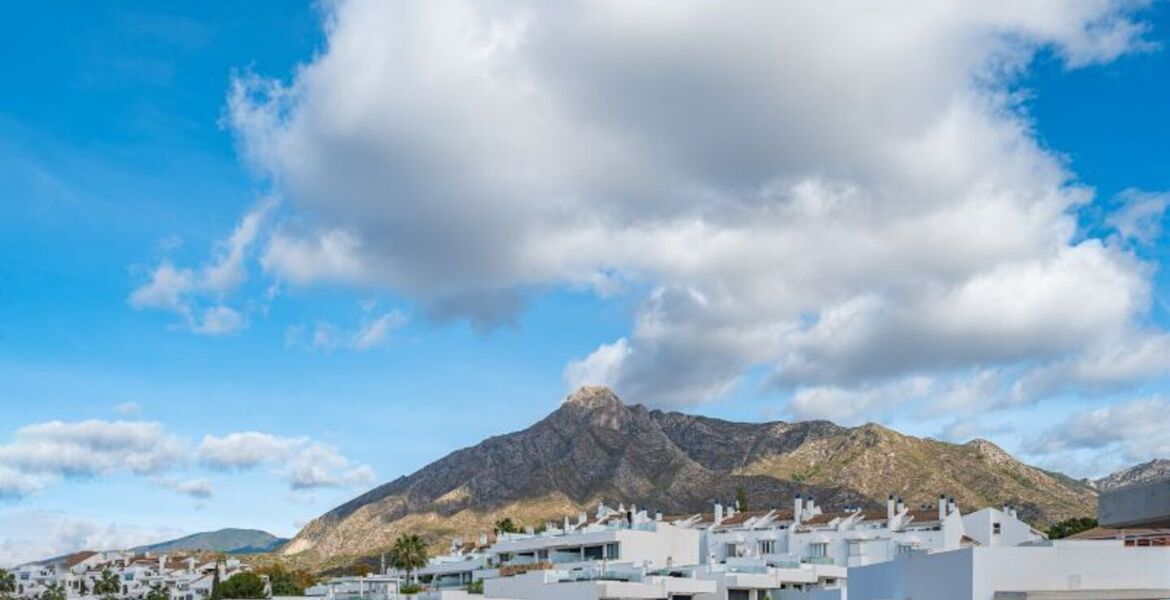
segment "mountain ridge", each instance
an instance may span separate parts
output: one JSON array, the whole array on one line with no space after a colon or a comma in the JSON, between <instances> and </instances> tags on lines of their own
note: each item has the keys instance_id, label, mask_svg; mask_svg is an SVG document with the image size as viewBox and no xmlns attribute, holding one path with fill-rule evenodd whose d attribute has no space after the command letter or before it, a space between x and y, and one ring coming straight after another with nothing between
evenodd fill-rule
<instances>
[{"instance_id":1,"label":"mountain ridge","mask_svg":"<svg viewBox=\"0 0 1170 600\"><path fill-rule=\"evenodd\" d=\"M289 541L262 530L238 528L225 528L214 531L201 532L163 542L135 547L130 550L141 553L148 552L156 553L180 551L204 551L223 552L231 554L245 554L270 552L278 549Z\"/></svg>"},{"instance_id":2,"label":"mountain ridge","mask_svg":"<svg viewBox=\"0 0 1170 600\"><path fill-rule=\"evenodd\" d=\"M470 535L490 529L493 520L507 516L534 525L593 507L597 501L633 503L666 513L685 514L708 510L714 498L731 498L742 487L750 506L786 506L796 493L815 496L821 506L879 506L889 492L905 496L909 502L931 502L940 492L952 495L966 508L1010 503L1038 525L1094 513L1096 492L1092 486L1023 464L987 440L975 440L961 445L908 436L875 424L846 428L827 421L740 423L625 404L608 388L588 387L575 391L553 412L526 429L488 438L476 445L457 450L415 472L375 488L313 520L282 549L282 554L313 566L373 553L390 545L396 535L410 530L435 543L456 535Z\"/></svg>"}]
</instances>

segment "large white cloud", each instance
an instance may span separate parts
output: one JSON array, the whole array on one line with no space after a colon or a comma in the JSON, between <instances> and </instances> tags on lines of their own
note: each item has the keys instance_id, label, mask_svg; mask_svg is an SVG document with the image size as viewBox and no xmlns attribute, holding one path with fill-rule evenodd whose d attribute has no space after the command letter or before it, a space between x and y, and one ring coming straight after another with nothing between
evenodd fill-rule
<instances>
[{"instance_id":1,"label":"large white cloud","mask_svg":"<svg viewBox=\"0 0 1170 600\"><path fill-rule=\"evenodd\" d=\"M221 437L205 436L198 449L199 459L205 464L216 469L247 469L266 464L275 466L287 481L293 490L304 490L316 488L369 485L374 479L374 473L368 465L354 464L333 448L305 437L289 438L258 432L238 432Z\"/></svg>"},{"instance_id":2,"label":"large white cloud","mask_svg":"<svg viewBox=\"0 0 1170 600\"><path fill-rule=\"evenodd\" d=\"M793 414L843 414L884 403L885 390L912 389L921 376L941 377L945 388L969 387L964 374L998 372L1021 395L1050 392L1054 369L1077 376L1133 340L1158 340L1162 333L1141 324L1150 302L1149 270L1118 239L1081 241L1071 212L1091 198L1057 156L1040 147L1009 86L1039 51L1052 51L1074 68L1147 48L1135 10L1146 3L1121 0L905 2L872 9L852 3L583 2L577 3L341 0L327 5L327 47L287 83L250 76L238 79L229 98L230 118L248 160L289 200L297 216L282 223L264 247L264 269L295 284L329 281L391 288L424 304L436 317L465 316L486 327L521 311L525 294L548 285L588 286L602 294L649 288L632 332L566 367L566 379L576 383L608 383L640 402L684 405L720 396L760 365L771 370L770 384L795 391ZM1151 235L1162 196L1143 196L1142 209L1114 220L1125 236Z\"/></svg>"},{"instance_id":3,"label":"large white cloud","mask_svg":"<svg viewBox=\"0 0 1170 600\"><path fill-rule=\"evenodd\" d=\"M156 485L196 499L210 499L215 488L207 478L182 478L176 477L199 463L214 470L247 469L263 464L276 465L282 477L293 491L324 487L351 487L368 485L375 478L370 466L351 461L334 448L308 437L287 438L256 431L230 433L222 437L207 436L197 445L169 431L163 424L154 422L89 420L76 422L53 421L28 425L17 429L8 443L0 444L0 498L23 498L67 479L83 479L122 474L146 477Z\"/></svg>"}]
</instances>

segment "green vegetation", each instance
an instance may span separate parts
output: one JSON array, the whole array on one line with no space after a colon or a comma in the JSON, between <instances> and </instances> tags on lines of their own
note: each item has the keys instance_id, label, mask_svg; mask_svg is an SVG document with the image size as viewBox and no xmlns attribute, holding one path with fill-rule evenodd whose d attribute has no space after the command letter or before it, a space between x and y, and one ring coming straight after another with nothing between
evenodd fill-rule
<instances>
[{"instance_id":1,"label":"green vegetation","mask_svg":"<svg viewBox=\"0 0 1170 600\"><path fill-rule=\"evenodd\" d=\"M1097 527L1098 523L1096 519L1089 517L1080 517L1064 520L1052 525L1047 532L1049 539L1060 539L1072 536L1077 534Z\"/></svg>"},{"instance_id":2,"label":"green vegetation","mask_svg":"<svg viewBox=\"0 0 1170 600\"><path fill-rule=\"evenodd\" d=\"M152 585L145 597L145 600L170 600L170 595L165 586L161 583L157 583Z\"/></svg>"},{"instance_id":3,"label":"green vegetation","mask_svg":"<svg viewBox=\"0 0 1170 600\"><path fill-rule=\"evenodd\" d=\"M508 533L519 533L520 531L519 525L515 523L511 517L507 517L496 521L494 529L497 534Z\"/></svg>"},{"instance_id":4,"label":"green vegetation","mask_svg":"<svg viewBox=\"0 0 1170 600\"><path fill-rule=\"evenodd\" d=\"M13 596L16 590L16 581L15 574L3 569L0 569L0 600L7 600Z\"/></svg>"},{"instance_id":5,"label":"green vegetation","mask_svg":"<svg viewBox=\"0 0 1170 600\"><path fill-rule=\"evenodd\" d=\"M426 565L428 560L428 553L426 545L417 534L401 535L394 543L392 550L392 564L397 568L406 572L406 579L410 582L413 571Z\"/></svg>"},{"instance_id":6,"label":"green vegetation","mask_svg":"<svg viewBox=\"0 0 1170 600\"><path fill-rule=\"evenodd\" d=\"M234 575L220 584L219 592L222 598L236 600L256 600L268 598L265 587L265 583L259 575L249 572L242 572Z\"/></svg>"},{"instance_id":7,"label":"green vegetation","mask_svg":"<svg viewBox=\"0 0 1170 600\"><path fill-rule=\"evenodd\" d=\"M40 600L67 600L67 593L64 585L57 583L52 583L47 586L40 596Z\"/></svg>"},{"instance_id":8,"label":"green vegetation","mask_svg":"<svg viewBox=\"0 0 1170 600\"><path fill-rule=\"evenodd\" d=\"M262 575L268 575L272 596L303 596L306 588L316 583L316 578L310 573L303 569L292 571L287 570L282 564L278 563L260 571Z\"/></svg>"},{"instance_id":9,"label":"green vegetation","mask_svg":"<svg viewBox=\"0 0 1170 600\"><path fill-rule=\"evenodd\" d=\"M114 573L107 568L103 570L98 581L95 582L94 589L94 593L106 599L113 599L118 597L121 592L121 583L120 576Z\"/></svg>"},{"instance_id":10,"label":"green vegetation","mask_svg":"<svg viewBox=\"0 0 1170 600\"><path fill-rule=\"evenodd\" d=\"M748 507L747 496L744 487L738 487L736 491L736 504L737 510L742 511L747 511Z\"/></svg>"},{"instance_id":11,"label":"green vegetation","mask_svg":"<svg viewBox=\"0 0 1170 600\"><path fill-rule=\"evenodd\" d=\"M483 594L483 580L481 579L473 582L466 587L466 591L470 594Z\"/></svg>"},{"instance_id":12,"label":"green vegetation","mask_svg":"<svg viewBox=\"0 0 1170 600\"><path fill-rule=\"evenodd\" d=\"M416 584L403 584L399 590L399 593L403 595L410 595L417 594L421 591L421 587Z\"/></svg>"}]
</instances>

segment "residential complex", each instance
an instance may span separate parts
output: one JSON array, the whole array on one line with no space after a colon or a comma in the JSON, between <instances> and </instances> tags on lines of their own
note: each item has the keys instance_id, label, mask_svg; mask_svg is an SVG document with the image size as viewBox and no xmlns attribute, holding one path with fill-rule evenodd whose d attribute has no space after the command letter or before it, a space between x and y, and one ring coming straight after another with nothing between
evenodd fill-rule
<instances>
[{"instance_id":1,"label":"residential complex","mask_svg":"<svg viewBox=\"0 0 1170 600\"><path fill-rule=\"evenodd\" d=\"M38 564L25 565L13 570L17 597L39 598L53 586L62 586L69 597L85 598L113 597L127 599L144 599L152 589L163 589L172 600L208 600L218 571L219 580L224 581L237 573L249 570L248 566L233 557L218 561L195 555L157 555L116 551L112 552L83 552Z\"/></svg>"},{"instance_id":2,"label":"residential complex","mask_svg":"<svg viewBox=\"0 0 1170 600\"><path fill-rule=\"evenodd\" d=\"M422 584L421 600L621 600L1022 600L1033 597L1054 600L1170 600L1170 547L1098 534L1082 539L1052 541L1023 521L1012 507L988 508L963 514L953 499L940 495L935 505L910 507L891 495L884 510L823 510L813 498L796 497L789 507L749 512L715 502L710 513L667 516L624 504L605 506L519 533L482 534L473 541L453 540L448 551L411 575L392 571L371 576L335 578L306 592L327 600L388 600L400 598L409 579ZM92 597L99 582L113 574L118 577L119 598L143 599L150 589L164 588L172 600L208 600L217 570L222 580L247 568L238 561L210 562L195 559L122 553L82 553L44 565L23 566L16 571L20 597L37 598L53 584L64 585L70 597Z\"/></svg>"}]
</instances>

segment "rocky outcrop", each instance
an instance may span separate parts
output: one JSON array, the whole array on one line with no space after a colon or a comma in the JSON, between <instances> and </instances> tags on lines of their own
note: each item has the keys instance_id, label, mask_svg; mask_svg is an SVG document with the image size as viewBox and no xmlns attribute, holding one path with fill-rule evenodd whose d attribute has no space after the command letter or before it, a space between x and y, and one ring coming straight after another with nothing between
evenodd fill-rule
<instances>
[{"instance_id":1,"label":"rocky outcrop","mask_svg":"<svg viewBox=\"0 0 1170 600\"><path fill-rule=\"evenodd\" d=\"M590 508L598 501L633 503L666 513L682 514L708 510L714 498L730 499L742 487L751 507L786 506L795 493L812 494L823 506L878 506L890 492L902 495L910 502L931 502L943 490L967 507L1011 503L1039 524L1093 513L1096 492L1091 487L1023 464L983 439L960 445L907 436L873 424L848 429L823 421L792 423L741 423L625 405L607 388L590 387L573 392L554 413L525 430L493 438L451 454L411 475L380 486L312 521L282 551L305 564L317 566L381 551L402 531L420 533L437 543L452 535L474 535L505 515L533 526Z\"/></svg>"},{"instance_id":2,"label":"rocky outcrop","mask_svg":"<svg viewBox=\"0 0 1170 600\"><path fill-rule=\"evenodd\" d=\"M1170 460L1164 459L1155 459L1117 472L1096 480L1094 483L1099 490L1106 491L1126 486L1170 479Z\"/></svg>"}]
</instances>

